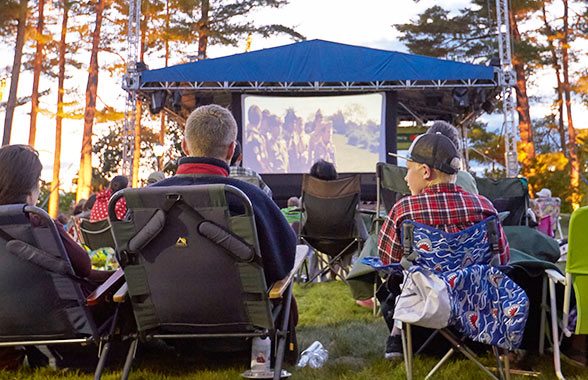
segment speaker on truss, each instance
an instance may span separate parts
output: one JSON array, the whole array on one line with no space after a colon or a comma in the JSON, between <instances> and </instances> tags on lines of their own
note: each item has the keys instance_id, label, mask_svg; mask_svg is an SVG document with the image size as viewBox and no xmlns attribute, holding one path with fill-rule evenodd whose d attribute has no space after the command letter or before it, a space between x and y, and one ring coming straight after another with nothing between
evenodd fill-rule
<instances>
[{"instance_id":1,"label":"speaker on truss","mask_svg":"<svg viewBox=\"0 0 588 380\"><path fill-rule=\"evenodd\" d=\"M457 87L459 88L454 88L452 92L453 103L455 107L459 108L464 109L468 108L470 105L470 99L467 88Z\"/></svg>"},{"instance_id":2,"label":"speaker on truss","mask_svg":"<svg viewBox=\"0 0 588 380\"><path fill-rule=\"evenodd\" d=\"M163 108L165 104L167 93L164 89L159 91L155 91L151 93L150 97L150 101L149 108L151 113L154 114L158 114Z\"/></svg>"},{"instance_id":3,"label":"speaker on truss","mask_svg":"<svg viewBox=\"0 0 588 380\"><path fill-rule=\"evenodd\" d=\"M175 112L180 112L182 108L182 96L180 90L175 90L173 93L172 103L172 107Z\"/></svg>"}]
</instances>

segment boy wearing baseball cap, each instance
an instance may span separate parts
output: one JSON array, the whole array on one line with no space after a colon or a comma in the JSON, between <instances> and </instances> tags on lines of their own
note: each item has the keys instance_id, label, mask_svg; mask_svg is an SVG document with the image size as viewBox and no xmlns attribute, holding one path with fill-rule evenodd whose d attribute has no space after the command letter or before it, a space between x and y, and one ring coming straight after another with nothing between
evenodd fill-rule
<instances>
[{"instance_id":1,"label":"boy wearing baseball cap","mask_svg":"<svg viewBox=\"0 0 588 380\"><path fill-rule=\"evenodd\" d=\"M465 229L493 215L497 215L497 211L489 200L482 196L466 192L460 187L455 185L456 175L460 168L460 161L457 149L450 139L440 133L419 135L413 142L406 157L390 153L392 155L406 159L408 170L405 179L411 192L410 196L404 197L393 206L384 222L379 235L378 250L383 263L399 262L403 254L400 236L400 229L404 220L410 220L431 226L450 233L455 233ZM391 359L403 356L399 332L392 328L393 304L402 278L392 278L393 283L389 283L390 296L382 303L384 317L392 333L387 340L385 357ZM499 224L499 236L500 264L508 263L510 253L508 243L501 226Z\"/></svg>"}]
</instances>

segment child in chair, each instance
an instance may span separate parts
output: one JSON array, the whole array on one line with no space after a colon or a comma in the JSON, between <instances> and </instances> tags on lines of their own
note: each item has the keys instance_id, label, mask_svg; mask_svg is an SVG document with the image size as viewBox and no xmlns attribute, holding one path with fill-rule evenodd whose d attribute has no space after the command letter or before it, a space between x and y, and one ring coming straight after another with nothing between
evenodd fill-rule
<instances>
[{"instance_id":1,"label":"child in chair","mask_svg":"<svg viewBox=\"0 0 588 380\"><path fill-rule=\"evenodd\" d=\"M379 254L384 264L400 261L404 252L400 238L401 227L404 220L410 220L431 226L450 233L459 232L493 215L497 215L497 211L489 200L482 196L469 193L455 185L456 175L460 168L459 154L454 144L444 135L438 133L420 135L413 142L406 157L390 154L407 160L408 171L405 178L411 192L410 196L403 198L394 205L385 220L379 235L378 246ZM377 296L382 303L382 311L391 334L387 339L385 355L387 359L402 358L402 349L400 331L393 327L394 304L396 297L400 293L401 275L393 275L388 279L386 289ZM508 243L501 226L499 226L499 238L500 264L508 263L510 253Z\"/></svg>"}]
</instances>

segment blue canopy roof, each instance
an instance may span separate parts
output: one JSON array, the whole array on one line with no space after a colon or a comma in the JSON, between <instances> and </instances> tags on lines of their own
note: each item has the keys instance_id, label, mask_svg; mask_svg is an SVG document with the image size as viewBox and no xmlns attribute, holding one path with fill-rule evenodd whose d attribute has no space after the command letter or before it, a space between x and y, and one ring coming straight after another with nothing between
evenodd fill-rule
<instances>
[{"instance_id":1,"label":"blue canopy roof","mask_svg":"<svg viewBox=\"0 0 588 380\"><path fill-rule=\"evenodd\" d=\"M416 55L343 44L320 40L310 40L282 46L218 58L205 60L141 72L141 82L203 82L220 81L243 82L348 82L451 80L493 80L495 68L486 66L463 63Z\"/></svg>"}]
</instances>

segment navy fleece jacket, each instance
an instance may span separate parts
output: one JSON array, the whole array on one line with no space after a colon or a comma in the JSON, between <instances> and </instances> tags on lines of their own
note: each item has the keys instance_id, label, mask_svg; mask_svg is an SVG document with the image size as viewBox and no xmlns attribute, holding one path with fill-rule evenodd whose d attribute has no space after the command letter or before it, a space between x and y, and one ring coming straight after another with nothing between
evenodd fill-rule
<instances>
[{"instance_id":1,"label":"navy fleece jacket","mask_svg":"<svg viewBox=\"0 0 588 380\"><path fill-rule=\"evenodd\" d=\"M285 277L293 267L296 249L296 237L292 229L275 203L259 188L246 182L228 177L229 169L228 165L223 161L211 158L197 157L185 157L180 159L177 173L185 174L196 174L200 176L176 176L157 182L151 186L174 186L208 184L226 184L231 185L243 191L249 199L253 207L264 271L268 286ZM235 201L231 202L231 198L229 193L228 200L230 211L240 212Z\"/></svg>"}]
</instances>

